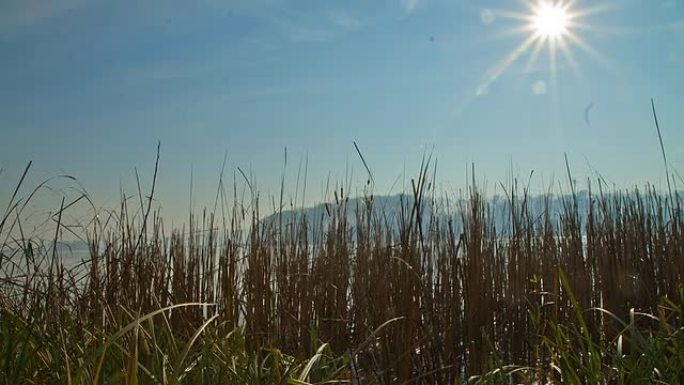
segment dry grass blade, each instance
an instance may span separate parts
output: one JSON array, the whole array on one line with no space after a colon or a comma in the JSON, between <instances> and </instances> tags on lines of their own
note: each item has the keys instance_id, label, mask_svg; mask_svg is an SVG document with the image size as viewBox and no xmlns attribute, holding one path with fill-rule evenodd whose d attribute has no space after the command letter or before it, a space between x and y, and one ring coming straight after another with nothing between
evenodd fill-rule
<instances>
[{"instance_id":1,"label":"dry grass blade","mask_svg":"<svg viewBox=\"0 0 684 385\"><path fill-rule=\"evenodd\" d=\"M669 174L669 169L666 154L659 123L655 107L654 98L651 99L652 112L659 140L659 142L664 164L667 181L668 191L669 196L671 203L673 200L672 191Z\"/></svg>"},{"instance_id":2,"label":"dry grass blade","mask_svg":"<svg viewBox=\"0 0 684 385\"><path fill-rule=\"evenodd\" d=\"M32 164L32 161L29 162L24 170L20 179L11 196L4 214L1 222L0 223L0 234L1 234L7 219L11 211L18 193L25 179Z\"/></svg>"},{"instance_id":3,"label":"dry grass blade","mask_svg":"<svg viewBox=\"0 0 684 385\"><path fill-rule=\"evenodd\" d=\"M318 360L320 360L324 353L323 353L329 346L326 342L319 347L314 355L309 359L304 367L300 373L298 379L300 381L306 381L309 377L311 371Z\"/></svg>"},{"instance_id":4,"label":"dry grass blade","mask_svg":"<svg viewBox=\"0 0 684 385\"><path fill-rule=\"evenodd\" d=\"M93 225L94 234L87 234L89 258L71 270L63 265L68 255L57 248L70 233L69 214L83 198L63 198L60 210L49 216L51 240L27 239L22 211L27 201L13 196L2 236L8 240L0 284L0 349L0 367L19 368L12 376L37 382L103 383L109 381L147 383L305 383L323 381L354 381L383 384L462 383L475 374L482 383L613 382L616 371L640 370L635 358L647 357L652 368L643 378L665 381L684 369L673 352L684 351L679 340L684 322L684 257L684 219L679 212L667 213L668 205L681 207L681 195L667 197L654 189L608 192L600 180L598 194L590 187L580 190L565 159L570 194L532 196L529 179L519 185L515 177L503 188L506 198L491 198L474 185L460 196L436 196L432 157L425 156L405 195L349 197L349 186L331 188L333 200L310 210L286 212L285 170L279 196L272 197L274 215L262 216L254 180L238 168L234 180L232 210L223 195L224 181L220 178L213 211L221 198L221 219L211 212L191 213L189 228L165 230L160 214L154 210L155 176L148 199L123 194L119 211L110 213L105 226Z\"/></svg>"},{"instance_id":5,"label":"dry grass blade","mask_svg":"<svg viewBox=\"0 0 684 385\"><path fill-rule=\"evenodd\" d=\"M204 330L216 320L219 316L219 314L215 314L215 315L209 318L193 335L187 343L183 349L174 367L174 372L180 375L183 373L182 366L187 358L191 348Z\"/></svg>"}]
</instances>

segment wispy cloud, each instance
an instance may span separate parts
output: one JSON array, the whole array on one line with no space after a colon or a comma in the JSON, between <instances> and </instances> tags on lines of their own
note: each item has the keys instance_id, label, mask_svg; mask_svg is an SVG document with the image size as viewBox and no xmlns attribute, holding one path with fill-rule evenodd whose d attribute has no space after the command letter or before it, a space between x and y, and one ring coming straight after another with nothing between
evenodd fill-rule
<instances>
[{"instance_id":1,"label":"wispy cloud","mask_svg":"<svg viewBox=\"0 0 684 385\"><path fill-rule=\"evenodd\" d=\"M234 8L225 8L220 4L209 4L208 10L216 12L234 12L238 15L246 16L260 25L258 31L225 41L211 50L205 50L193 55L172 55L163 59L153 59L115 69L112 73L112 78L117 79L124 84L145 84L149 82L159 82L211 77L220 78L235 71L254 66L253 59L246 59L251 55L265 54L288 43L313 43L327 41L348 32L358 30L365 25L363 17L351 11L337 8L331 10L327 7L310 10L295 10L286 8L274 0L255 0L255 2Z\"/></svg>"},{"instance_id":2,"label":"wispy cloud","mask_svg":"<svg viewBox=\"0 0 684 385\"><path fill-rule=\"evenodd\" d=\"M327 40L331 35L331 31L320 26L312 25L313 23L308 22L296 17L279 15L271 15L265 18L265 19L276 28L279 34L291 41L296 42L321 42Z\"/></svg>"},{"instance_id":3,"label":"wispy cloud","mask_svg":"<svg viewBox=\"0 0 684 385\"><path fill-rule=\"evenodd\" d=\"M137 84L148 81L169 81L202 77L208 75L223 73L240 64L236 59L227 53L210 57L206 57L201 60L199 59L154 61L150 63L125 68L115 71L116 78L130 84Z\"/></svg>"},{"instance_id":4,"label":"wispy cloud","mask_svg":"<svg viewBox=\"0 0 684 385\"><path fill-rule=\"evenodd\" d=\"M350 13L342 11L332 11L328 13L330 19L333 24L344 29L351 30L355 30L361 28L363 24L362 20L358 17Z\"/></svg>"},{"instance_id":5,"label":"wispy cloud","mask_svg":"<svg viewBox=\"0 0 684 385\"><path fill-rule=\"evenodd\" d=\"M401 2L401 6L404 11L405 12L409 14L414 12L423 2L423 0L400 0Z\"/></svg>"},{"instance_id":6,"label":"wispy cloud","mask_svg":"<svg viewBox=\"0 0 684 385\"><path fill-rule=\"evenodd\" d=\"M293 42L320 42L328 40L346 32L361 29L364 25L362 18L354 13L345 10L324 8L301 11L286 10L282 8L276 8L262 14L256 16L261 19L272 25L278 32L282 36Z\"/></svg>"},{"instance_id":7,"label":"wispy cloud","mask_svg":"<svg viewBox=\"0 0 684 385\"><path fill-rule=\"evenodd\" d=\"M17 0L3 0L0 4L0 35L5 36L18 32L20 29L33 26L51 18L62 15L80 8L89 4L90 2L86 0L62 0L58 1L40 0L35 1Z\"/></svg>"}]
</instances>

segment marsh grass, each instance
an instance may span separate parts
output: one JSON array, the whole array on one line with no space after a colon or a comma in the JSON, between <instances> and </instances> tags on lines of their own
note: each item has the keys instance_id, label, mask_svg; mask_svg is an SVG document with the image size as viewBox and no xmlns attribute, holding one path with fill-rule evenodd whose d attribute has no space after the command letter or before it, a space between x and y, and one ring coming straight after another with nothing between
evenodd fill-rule
<instances>
[{"instance_id":1,"label":"marsh grass","mask_svg":"<svg viewBox=\"0 0 684 385\"><path fill-rule=\"evenodd\" d=\"M19 196L24 176L11 198L0 225L2 277L0 283L0 383L132 384L247 384L366 383L370 384L461 383L681 383L684 379L684 283L684 227L680 197L676 192L664 197L653 189L605 192L601 183L596 193L589 184L589 208L580 214L573 178L559 214L550 209L552 195L547 196L543 211L532 210L529 192L513 183L507 190L507 225L498 227L488 200L473 184L464 198L436 201L427 159L411 184L411 192L395 215L373 209L373 194L356 201L337 190L321 219L298 214L275 221L263 221L255 191L248 205L241 204L235 188L231 209L191 217L189 228L166 231L160 215L152 207L153 183L147 202L140 196L138 209L131 207L133 200L123 199L118 211L103 221L93 221L82 236L90 246L90 258L76 268L66 269L54 245L67 229L60 217L70 204L64 201L54 221L54 240L29 239L22 233L22 205L28 198Z\"/></svg>"}]
</instances>

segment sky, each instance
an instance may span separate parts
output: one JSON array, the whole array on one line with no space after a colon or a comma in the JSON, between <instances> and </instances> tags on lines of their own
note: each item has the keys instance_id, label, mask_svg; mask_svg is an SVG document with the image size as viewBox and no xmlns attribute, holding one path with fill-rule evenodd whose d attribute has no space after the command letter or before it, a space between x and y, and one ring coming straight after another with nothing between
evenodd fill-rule
<instances>
[{"instance_id":1,"label":"sky","mask_svg":"<svg viewBox=\"0 0 684 385\"><path fill-rule=\"evenodd\" d=\"M515 175L524 179L534 170L534 186L545 187L565 177L565 153L577 179L600 176L618 188L665 183L664 168L649 101L654 97L671 172L684 173L684 0L576 0L568 10L574 17L566 29L582 41L581 45L561 36L572 58L558 50L552 62L548 41L535 59L531 49L515 50L536 31L519 30L530 23L512 15L531 15L531 5L523 1L393 0L362 1L206 0L193 1L5 0L0 6L0 204L7 202L27 162L33 162L27 186L64 173L75 177L98 207L117 206L122 190L129 196L137 194L136 169L145 194L150 191L158 141L161 146L156 196L164 214L180 222L192 204L195 210L212 206L224 158L226 179L245 189L238 167L253 178L265 200L277 195L284 172L287 198L311 204L324 200L327 185L346 183L355 195L361 192L368 177L354 146L356 142L372 172L375 194L399 193L418 172L423 154L431 154L437 162L437 185L447 193L465 187L470 163L476 165L478 180L493 187ZM61 196L74 182L55 180L36 208L59 208ZM307 182L306 195L301 194L305 169Z\"/></svg>"}]
</instances>

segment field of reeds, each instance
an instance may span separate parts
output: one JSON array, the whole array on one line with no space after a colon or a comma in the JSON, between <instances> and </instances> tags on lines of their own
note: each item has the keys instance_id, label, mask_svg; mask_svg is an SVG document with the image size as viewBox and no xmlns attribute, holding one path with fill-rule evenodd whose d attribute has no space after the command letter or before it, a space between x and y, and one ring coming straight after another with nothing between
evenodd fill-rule
<instances>
[{"instance_id":1,"label":"field of reeds","mask_svg":"<svg viewBox=\"0 0 684 385\"><path fill-rule=\"evenodd\" d=\"M23 194L22 178L3 215L0 231L0 384L293 384L328 383L373 384L543 383L584 384L684 383L684 220L681 196L675 192L662 193L652 188L608 192L600 181L583 186L586 204L579 204L577 187L570 177L565 190L536 199L543 207L533 207L529 191L512 183L504 188L505 218L499 221L490 201L473 183L461 196L450 197L435 191L426 161L395 210L377 208L372 194L352 200L339 188L316 219L298 211L262 216L256 192L244 203L236 192L220 199L234 204L219 211L195 213L187 228L167 229L153 206L154 184L145 198L123 199L118 210L93 222L78 234L89 244L89 257L68 269L57 242L78 230L63 225L61 217L72 206L69 200L50 218L55 239L30 239L22 231L22 211L32 193Z\"/></svg>"}]
</instances>

